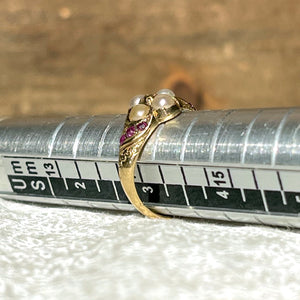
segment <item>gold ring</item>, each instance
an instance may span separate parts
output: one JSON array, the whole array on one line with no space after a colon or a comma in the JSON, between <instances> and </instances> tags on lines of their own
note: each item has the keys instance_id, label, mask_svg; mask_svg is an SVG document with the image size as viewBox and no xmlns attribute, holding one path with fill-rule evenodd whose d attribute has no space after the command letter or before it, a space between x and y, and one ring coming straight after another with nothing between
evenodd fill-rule
<instances>
[{"instance_id":1,"label":"gold ring","mask_svg":"<svg viewBox=\"0 0 300 300\"><path fill-rule=\"evenodd\" d=\"M147 141L159 125L173 119L179 115L184 111L190 111L195 110L192 104L176 96L171 90L163 89L154 94L146 95L138 95L131 100L130 106L125 123L123 133L120 139L119 160L119 176L122 187L128 199L137 210L144 215L151 218L164 218L166 217L153 211L146 207L138 195L134 181L134 173L137 161L139 158Z\"/></svg>"}]
</instances>

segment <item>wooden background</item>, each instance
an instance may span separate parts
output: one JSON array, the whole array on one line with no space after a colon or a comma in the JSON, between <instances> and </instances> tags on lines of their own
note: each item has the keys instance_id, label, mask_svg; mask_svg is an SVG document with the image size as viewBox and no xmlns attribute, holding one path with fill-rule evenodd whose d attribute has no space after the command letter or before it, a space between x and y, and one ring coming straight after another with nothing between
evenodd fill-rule
<instances>
[{"instance_id":1,"label":"wooden background","mask_svg":"<svg viewBox=\"0 0 300 300\"><path fill-rule=\"evenodd\" d=\"M296 0L209 1L127 0L116 1L100 0L44 0L1 0L0 6L0 93L1 115L48 114L83 114L126 113L129 99L137 94L155 91L163 87L172 87L182 96L191 99L197 107L206 109L281 106L300 106L300 38L300 2Z\"/></svg>"}]
</instances>

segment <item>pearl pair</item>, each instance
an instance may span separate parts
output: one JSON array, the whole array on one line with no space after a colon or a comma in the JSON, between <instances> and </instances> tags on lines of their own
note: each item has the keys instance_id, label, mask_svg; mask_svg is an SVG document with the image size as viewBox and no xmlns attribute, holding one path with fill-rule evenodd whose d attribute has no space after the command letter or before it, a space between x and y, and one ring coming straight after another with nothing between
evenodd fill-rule
<instances>
[{"instance_id":1,"label":"pearl pair","mask_svg":"<svg viewBox=\"0 0 300 300\"><path fill-rule=\"evenodd\" d=\"M145 95L138 95L133 98L130 102L130 105L131 109L129 115L129 120L132 121L138 121L143 119L146 118L150 111L150 106L155 110L162 109L166 109L176 105L176 102L174 98L176 94L172 91L168 89L160 89L156 94L153 99L151 98L150 97L151 101L146 101L148 105L140 103L144 101Z\"/></svg>"}]
</instances>

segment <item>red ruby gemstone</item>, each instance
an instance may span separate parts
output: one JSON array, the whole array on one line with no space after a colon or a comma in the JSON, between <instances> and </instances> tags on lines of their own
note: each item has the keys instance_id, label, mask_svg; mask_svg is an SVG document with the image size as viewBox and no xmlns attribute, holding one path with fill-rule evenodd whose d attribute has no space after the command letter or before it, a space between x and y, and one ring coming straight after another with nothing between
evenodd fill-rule
<instances>
[{"instance_id":1,"label":"red ruby gemstone","mask_svg":"<svg viewBox=\"0 0 300 300\"><path fill-rule=\"evenodd\" d=\"M134 135L136 131L134 126L132 126L128 128L126 132L126 135L128 138L133 136Z\"/></svg>"},{"instance_id":2,"label":"red ruby gemstone","mask_svg":"<svg viewBox=\"0 0 300 300\"><path fill-rule=\"evenodd\" d=\"M126 138L125 134L124 136L123 134L120 139L120 143L121 145L125 142Z\"/></svg>"},{"instance_id":3,"label":"red ruby gemstone","mask_svg":"<svg viewBox=\"0 0 300 300\"><path fill-rule=\"evenodd\" d=\"M137 129L141 131L146 129L145 128L148 126L147 122L142 122L138 124L137 125Z\"/></svg>"}]
</instances>

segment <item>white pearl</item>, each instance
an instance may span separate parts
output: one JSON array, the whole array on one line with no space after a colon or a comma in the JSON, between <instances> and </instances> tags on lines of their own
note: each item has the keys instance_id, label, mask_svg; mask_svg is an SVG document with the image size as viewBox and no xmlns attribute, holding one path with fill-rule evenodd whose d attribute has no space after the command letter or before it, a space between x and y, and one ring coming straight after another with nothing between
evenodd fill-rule
<instances>
[{"instance_id":1,"label":"white pearl","mask_svg":"<svg viewBox=\"0 0 300 300\"><path fill-rule=\"evenodd\" d=\"M162 89L158 91L157 94L165 94L169 95L173 97L175 96L175 94L172 90L168 89Z\"/></svg>"},{"instance_id":2,"label":"white pearl","mask_svg":"<svg viewBox=\"0 0 300 300\"><path fill-rule=\"evenodd\" d=\"M139 104L135 106L131 109L131 110L129 114L129 120L132 121L137 121L145 118L149 114L150 108L149 106L143 104Z\"/></svg>"},{"instance_id":3,"label":"white pearl","mask_svg":"<svg viewBox=\"0 0 300 300\"><path fill-rule=\"evenodd\" d=\"M132 107L140 103L140 102L144 97L144 95L138 95L134 97L133 97L130 102L130 107Z\"/></svg>"},{"instance_id":4,"label":"white pearl","mask_svg":"<svg viewBox=\"0 0 300 300\"><path fill-rule=\"evenodd\" d=\"M174 101L173 97L167 94L161 94L156 96L155 95L153 102L152 101L152 106L155 110L164 108L168 108L176 104L175 99Z\"/></svg>"}]
</instances>

